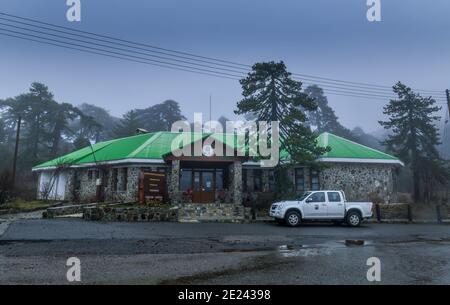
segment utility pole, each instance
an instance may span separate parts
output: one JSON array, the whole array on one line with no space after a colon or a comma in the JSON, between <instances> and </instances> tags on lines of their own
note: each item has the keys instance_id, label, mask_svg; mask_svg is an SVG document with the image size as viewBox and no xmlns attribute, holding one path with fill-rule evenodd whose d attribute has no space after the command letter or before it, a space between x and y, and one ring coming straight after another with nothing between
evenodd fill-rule
<instances>
[{"instance_id":1,"label":"utility pole","mask_svg":"<svg viewBox=\"0 0 450 305\"><path fill-rule=\"evenodd\" d=\"M449 117L450 115L450 90L448 89L446 89L447 107L448 105Z\"/></svg>"},{"instance_id":2,"label":"utility pole","mask_svg":"<svg viewBox=\"0 0 450 305\"><path fill-rule=\"evenodd\" d=\"M16 169L17 163L18 150L19 146L20 134L21 123L22 119L21 116L19 116L17 122L17 127L16 136L15 147L13 163L12 176L11 186L11 190L14 190L15 186Z\"/></svg>"},{"instance_id":3,"label":"utility pole","mask_svg":"<svg viewBox=\"0 0 450 305\"><path fill-rule=\"evenodd\" d=\"M212 104L211 99L212 101L212 94L210 94L209 99L209 114L210 128L210 132L212 127L212 125L211 127L212 123L211 121L212 119L212 113L211 115L212 111L211 108Z\"/></svg>"}]
</instances>

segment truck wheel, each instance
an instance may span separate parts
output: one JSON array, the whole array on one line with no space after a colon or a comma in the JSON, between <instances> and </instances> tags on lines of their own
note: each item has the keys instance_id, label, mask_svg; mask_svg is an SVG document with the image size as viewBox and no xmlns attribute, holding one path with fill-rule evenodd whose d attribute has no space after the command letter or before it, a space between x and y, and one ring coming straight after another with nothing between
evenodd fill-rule
<instances>
[{"instance_id":1,"label":"truck wheel","mask_svg":"<svg viewBox=\"0 0 450 305\"><path fill-rule=\"evenodd\" d=\"M346 218L346 222L349 226L354 227L356 227L360 225L362 220L361 217L359 213L355 211L351 211L347 214Z\"/></svg>"},{"instance_id":2,"label":"truck wheel","mask_svg":"<svg viewBox=\"0 0 450 305\"><path fill-rule=\"evenodd\" d=\"M294 227L298 226L301 222L301 216L299 212L295 211L289 211L285 216L285 223L289 226Z\"/></svg>"}]
</instances>

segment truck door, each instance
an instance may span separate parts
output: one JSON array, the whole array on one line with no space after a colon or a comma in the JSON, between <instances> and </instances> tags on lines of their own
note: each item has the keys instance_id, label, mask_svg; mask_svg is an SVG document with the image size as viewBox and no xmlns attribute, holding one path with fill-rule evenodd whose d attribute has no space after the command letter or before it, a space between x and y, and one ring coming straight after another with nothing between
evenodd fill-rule
<instances>
[{"instance_id":1,"label":"truck door","mask_svg":"<svg viewBox=\"0 0 450 305\"><path fill-rule=\"evenodd\" d=\"M327 214L328 218L344 218L345 214L345 209L344 200L339 192L327 192L328 205Z\"/></svg>"},{"instance_id":2,"label":"truck door","mask_svg":"<svg viewBox=\"0 0 450 305\"><path fill-rule=\"evenodd\" d=\"M306 199L305 204L305 209L306 213L305 218L326 218L327 216L327 204L325 196L325 192L314 192Z\"/></svg>"}]
</instances>

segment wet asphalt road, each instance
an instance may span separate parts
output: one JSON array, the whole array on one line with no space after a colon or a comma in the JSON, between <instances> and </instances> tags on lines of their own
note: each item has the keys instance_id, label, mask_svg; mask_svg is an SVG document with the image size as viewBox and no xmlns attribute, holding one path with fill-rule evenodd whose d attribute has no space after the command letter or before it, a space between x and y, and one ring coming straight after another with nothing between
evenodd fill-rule
<instances>
[{"instance_id":1,"label":"wet asphalt road","mask_svg":"<svg viewBox=\"0 0 450 305\"><path fill-rule=\"evenodd\" d=\"M236 224L204 223L108 223L90 222L77 219L61 219L51 220L34 219L13 221L0 238L0 284L68 284L66 277L66 259L75 256L81 259L82 283L108 284L113 283L136 284L178 283L185 284L374 284L367 281L366 274L369 267L365 264L369 257L378 257L381 262L381 284L450 284L450 225L412 224L366 224L359 228L321 224L304 225L298 228L289 228L270 223ZM364 241L364 245L346 245L347 239Z\"/></svg>"}]
</instances>

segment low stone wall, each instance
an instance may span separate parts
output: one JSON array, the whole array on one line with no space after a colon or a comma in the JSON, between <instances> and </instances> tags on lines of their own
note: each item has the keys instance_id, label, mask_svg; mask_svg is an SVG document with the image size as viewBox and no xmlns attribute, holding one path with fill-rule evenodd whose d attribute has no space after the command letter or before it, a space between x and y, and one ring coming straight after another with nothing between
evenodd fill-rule
<instances>
[{"instance_id":1,"label":"low stone wall","mask_svg":"<svg viewBox=\"0 0 450 305\"><path fill-rule=\"evenodd\" d=\"M132 221L137 222L160 221L178 221L178 207L122 207L99 206L84 208L83 218L87 220L108 221Z\"/></svg>"},{"instance_id":2,"label":"low stone wall","mask_svg":"<svg viewBox=\"0 0 450 305\"><path fill-rule=\"evenodd\" d=\"M43 213L43 218L53 218L59 216L70 215L75 214L79 214L83 213L85 208L93 207L98 205L98 203L95 203L91 204L86 204L70 205L55 207L49 208L45 211Z\"/></svg>"},{"instance_id":3,"label":"low stone wall","mask_svg":"<svg viewBox=\"0 0 450 305\"><path fill-rule=\"evenodd\" d=\"M186 204L180 205L179 217L179 221L184 222L194 222L198 221L207 222L238 222L247 221L251 220L251 209L244 206L240 204L220 203L212 203L208 204Z\"/></svg>"},{"instance_id":4,"label":"low stone wall","mask_svg":"<svg viewBox=\"0 0 450 305\"><path fill-rule=\"evenodd\" d=\"M450 207L446 205L424 205L412 204L393 203L389 204L379 204L375 206L373 221L389 222L393 221L406 222L450 222Z\"/></svg>"}]
</instances>

